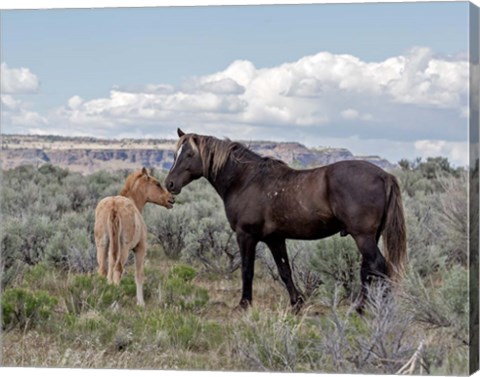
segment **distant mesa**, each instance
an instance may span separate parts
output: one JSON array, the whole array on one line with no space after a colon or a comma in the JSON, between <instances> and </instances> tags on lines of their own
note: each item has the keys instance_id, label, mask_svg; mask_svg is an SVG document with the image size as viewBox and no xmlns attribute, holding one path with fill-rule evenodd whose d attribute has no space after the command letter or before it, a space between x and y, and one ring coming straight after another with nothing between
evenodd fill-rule
<instances>
[{"instance_id":1,"label":"distant mesa","mask_svg":"<svg viewBox=\"0 0 480 377\"><path fill-rule=\"evenodd\" d=\"M39 166L49 163L84 174L92 173L99 170L107 170L112 171L124 169L134 169L140 166L153 167L159 169L169 169L172 165L176 140L158 139L132 139L110 140L85 137L40 136L32 135L2 135L2 152L1 167L8 170L23 165L30 165ZM321 166L344 160L366 160L387 170L395 169L396 165L378 156L354 156L349 150L342 148L309 148L297 142L248 141L243 143L256 152L264 156L270 156L284 161L294 168L304 168Z\"/></svg>"}]
</instances>

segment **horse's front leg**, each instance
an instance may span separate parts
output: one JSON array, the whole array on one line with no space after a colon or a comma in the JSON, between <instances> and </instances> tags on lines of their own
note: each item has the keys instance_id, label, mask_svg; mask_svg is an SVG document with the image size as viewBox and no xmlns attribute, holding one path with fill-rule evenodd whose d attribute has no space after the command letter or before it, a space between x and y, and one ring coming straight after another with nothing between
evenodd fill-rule
<instances>
[{"instance_id":1,"label":"horse's front leg","mask_svg":"<svg viewBox=\"0 0 480 377\"><path fill-rule=\"evenodd\" d=\"M144 264L146 252L146 242L142 240L134 249L135 261L135 273L136 291L137 305L141 306L145 306L143 293L144 271Z\"/></svg>"},{"instance_id":2,"label":"horse's front leg","mask_svg":"<svg viewBox=\"0 0 480 377\"><path fill-rule=\"evenodd\" d=\"M240 301L239 306L244 309L251 305L252 299L252 290L254 271L254 265L256 246L258 242L254 237L247 233L241 231L237 233L237 240L239 247L241 256L242 268L242 297Z\"/></svg>"},{"instance_id":3,"label":"horse's front leg","mask_svg":"<svg viewBox=\"0 0 480 377\"><path fill-rule=\"evenodd\" d=\"M270 239L265 241L271 252L276 263L278 270L280 276L286 287L290 297L290 302L296 312L303 306L304 301L301 295L295 286L292 278L292 274L289 262L285 240L286 239Z\"/></svg>"}]
</instances>

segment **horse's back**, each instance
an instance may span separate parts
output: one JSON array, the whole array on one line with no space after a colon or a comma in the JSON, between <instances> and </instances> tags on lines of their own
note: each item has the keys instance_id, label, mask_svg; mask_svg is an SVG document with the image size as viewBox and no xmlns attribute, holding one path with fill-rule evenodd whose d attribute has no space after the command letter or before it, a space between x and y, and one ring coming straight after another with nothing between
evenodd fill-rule
<instances>
[{"instance_id":1,"label":"horse's back","mask_svg":"<svg viewBox=\"0 0 480 377\"><path fill-rule=\"evenodd\" d=\"M379 167L369 162L360 160L348 160L336 162L325 167L325 177L328 182L328 189L330 194L346 192L360 199L362 198L368 200L373 198L368 195L377 194L383 191L384 184L390 175Z\"/></svg>"}]
</instances>

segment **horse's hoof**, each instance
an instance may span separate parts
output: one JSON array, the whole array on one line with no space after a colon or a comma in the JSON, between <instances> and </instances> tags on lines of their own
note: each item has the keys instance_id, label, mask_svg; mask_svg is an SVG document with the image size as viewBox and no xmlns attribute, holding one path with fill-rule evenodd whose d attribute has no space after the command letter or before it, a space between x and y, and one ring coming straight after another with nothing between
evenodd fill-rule
<instances>
[{"instance_id":1,"label":"horse's hoof","mask_svg":"<svg viewBox=\"0 0 480 377\"><path fill-rule=\"evenodd\" d=\"M304 306L304 299L300 296L296 299L298 300L294 303L292 303L292 310L293 314L299 314L300 312Z\"/></svg>"},{"instance_id":2,"label":"horse's hoof","mask_svg":"<svg viewBox=\"0 0 480 377\"><path fill-rule=\"evenodd\" d=\"M244 312L252 306L251 301L245 300L247 299L242 299L240 302L234 309L235 312Z\"/></svg>"},{"instance_id":3,"label":"horse's hoof","mask_svg":"<svg viewBox=\"0 0 480 377\"><path fill-rule=\"evenodd\" d=\"M356 311L359 315L363 316L364 312L365 306L364 300L361 300L355 304L354 307Z\"/></svg>"}]
</instances>

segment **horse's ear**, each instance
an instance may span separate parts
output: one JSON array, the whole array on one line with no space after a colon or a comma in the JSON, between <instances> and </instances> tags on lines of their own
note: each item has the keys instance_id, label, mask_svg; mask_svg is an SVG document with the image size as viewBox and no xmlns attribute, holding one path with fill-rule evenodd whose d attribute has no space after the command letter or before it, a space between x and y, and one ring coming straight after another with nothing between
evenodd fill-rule
<instances>
[{"instance_id":1,"label":"horse's ear","mask_svg":"<svg viewBox=\"0 0 480 377\"><path fill-rule=\"evenodd\" d=\"M154 176L155 168L156 167L151 167L150 170L150 174L149 172L150 176Z\"/></svg>"},{"instance_id":2,"label":"horse's ear","mask_svg":"<svg viewBox=\"0 0 480 377\"><path fill-rule=\"evenodd\" d=\"M179 137L181 137L185 135L185 133L179 128L177 128L177 133Z\"/></svg>"},{"instance_id":3,"label":"horse's ear","mask_svg":"<svg viewBox=\"0 0 480 377\"><path fill-rule=\"evenodd\" d=\"M142 175L144 175L148 176L148 172L146 168L144 166L142 169Z\"/></svg>"}]
</instances>

